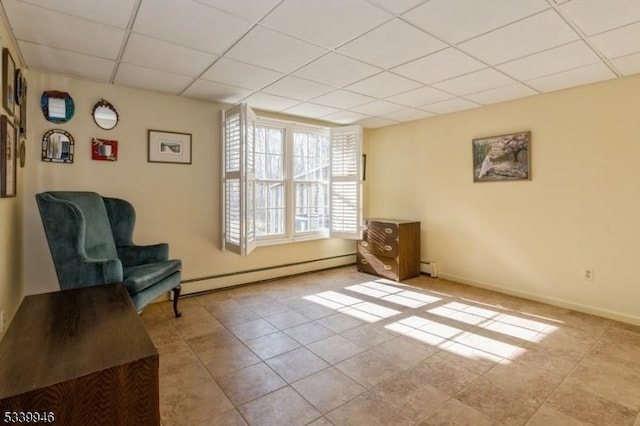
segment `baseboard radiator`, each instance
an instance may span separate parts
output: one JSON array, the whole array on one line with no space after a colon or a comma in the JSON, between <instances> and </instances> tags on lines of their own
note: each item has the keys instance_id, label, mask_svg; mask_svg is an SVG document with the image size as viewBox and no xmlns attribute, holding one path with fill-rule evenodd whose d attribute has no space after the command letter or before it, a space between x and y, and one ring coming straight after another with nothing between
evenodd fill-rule
<instances>
[{"instance_id":1,"label":"baseboard radiator","mask_svg":"<svg viewBox=\"0 0 640 426\"><path fill-rule=\"evenodd\" d=\"M199 293L224 288L253 283L300 274L349 265L355 265L356 259L355 254L347 254L338 256L286 264L254 269L192 279L187 279L182 282L182 290L181 294L185 295Z\"/></svg>"}]
</instances>

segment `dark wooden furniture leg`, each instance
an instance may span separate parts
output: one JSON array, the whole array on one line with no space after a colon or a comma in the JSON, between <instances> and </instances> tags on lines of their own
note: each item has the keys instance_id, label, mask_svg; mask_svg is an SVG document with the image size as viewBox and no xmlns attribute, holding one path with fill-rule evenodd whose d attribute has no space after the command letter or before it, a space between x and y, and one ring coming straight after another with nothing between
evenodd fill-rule
<instances>
[{"instance_id":1,"label":"dark wooden furniture leg","mask_svg":"<svg viewBox=\"0 0 640 426\"><path fill-rule=\"evenodd\" d=\"M178 300L180 295L181 289L181 285L179 285L173 289L173 308L176 319L182 316L182 313L178 311Z\"/></svg>"}]
</instances>

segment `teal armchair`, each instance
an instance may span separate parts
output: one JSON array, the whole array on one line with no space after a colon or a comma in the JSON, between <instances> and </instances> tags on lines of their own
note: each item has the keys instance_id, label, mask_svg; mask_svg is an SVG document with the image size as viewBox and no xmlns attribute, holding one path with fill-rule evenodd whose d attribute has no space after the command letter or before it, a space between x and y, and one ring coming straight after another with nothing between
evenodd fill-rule
<instances>
[{"instance_id":1,"label":"teal armchair","mask_svg":"<svg viewBox=\"0 0 640 426\"><path fill-rule=\"evenodd\" d=\"M133 206L125 200L104 197L92 192L72 192L54 191L37 194L36 198L61 290L122 282L129 293L134 304L139 311L163 294L173 290L173 306L175 317L181 317L178 304L181 288L181 260L168 258L168 243L143 246L135 245L132 240L136 216Z\"/></svg>"}]
</instances>

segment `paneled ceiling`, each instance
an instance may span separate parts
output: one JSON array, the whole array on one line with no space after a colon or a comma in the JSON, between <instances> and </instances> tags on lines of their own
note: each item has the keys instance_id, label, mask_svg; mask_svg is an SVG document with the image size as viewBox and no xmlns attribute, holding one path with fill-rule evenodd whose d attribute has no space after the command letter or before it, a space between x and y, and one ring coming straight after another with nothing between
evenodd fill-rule
<instances>
[{"instance_id":1,"label":"paneled ceiling","mask_svg":"<svg viewBox=\"0 0 640 426\"><path fill-rule=\"evenodd\" d=\"M313 118L339 124L359 123L367 127L379 127L638 73L640 69L640 0L2 0L3 9L27 68L65 74L96 81L231 104L245 102L255 108Z\"/></svg>"}]
</instances>

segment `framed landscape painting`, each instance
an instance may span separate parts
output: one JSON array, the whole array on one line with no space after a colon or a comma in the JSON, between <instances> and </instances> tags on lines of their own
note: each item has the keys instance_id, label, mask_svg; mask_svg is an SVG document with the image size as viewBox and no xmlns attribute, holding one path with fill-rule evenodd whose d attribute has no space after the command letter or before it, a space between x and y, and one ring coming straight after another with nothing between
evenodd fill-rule
<instances>
[{"instance_id":1,"label":"framed landscape painting","mask_svg":"<svg viewBox=\"0 0 640 426\"><path fill-rule=\"evenodd\" d=\"M473 174L474 182L494 181L531 180L530 165L530 145L531 133L527 131L517 133L473 139L472 143L473 155Z\"/></svg>"}]
</instances>

